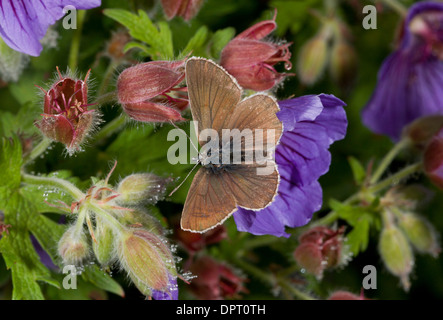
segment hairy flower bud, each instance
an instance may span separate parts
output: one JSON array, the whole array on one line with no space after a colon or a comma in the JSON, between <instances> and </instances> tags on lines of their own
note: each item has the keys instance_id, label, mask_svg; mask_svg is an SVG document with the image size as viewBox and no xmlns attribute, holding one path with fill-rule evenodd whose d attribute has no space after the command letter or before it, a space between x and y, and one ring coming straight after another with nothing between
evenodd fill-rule
<instances>
[{"instance_id":1,"label":"hairy flower bud","mask_svg":"<svg viewBox=\"0 0 443 320\"><path fill-rule=\"evenodd\" d=\"M186 21L191 20L198 12L200 8L203 3L203 0L162 0L161 2L165 13L169 20L176 16L180 16Z\"/></svg>"},{"instance_id":2,"label":"hairy flower bud","mask_svg":"<svg viewBox=\"0 0 443 320\"><path fill-rule=\"evenodd\" d=\"M443 129L441 129L431 140L425 149L423 158L424 170L429 179L438 187L443 190Z\"/></svg>"},{"instance_id":3,"label":"hairy flower bud","mask_svg":"<svg viewBox=\"0 0 443 320\"><path fill-rule=\"evenodd\" d=\"M203 256L193 261L190 267L190 271L197 276L190 284L190 289L198 299L209 300L218 300L228 298L233 298L238 297L240 293L246 293L248 292L244 286L246 279L236 274L236 273L230 266L218 262L208 256Z\"/></svg>"},{"instance_id":4,"label":"hairy flower bud","mask_svg":"<svg viewBox=\"0 0 443 320\"><path fill-rule=\"evenodd\" d=\"M59 71L59 79L51 87L48 91L41 89L44 93L44 112L41 120L35 123L36 127L47 137L53 140L63 143L66 147L69 154L71 154L78 150L81 144L94 128L98 115L95 110L88 110L88 89L87 80L89 75L89 71L83 81L69 76L63 77Z\"/></svg>"},{"instance_id":5,"label":"hairy flower bud","mask_svg":"<svg viewBox=\"0 0 443 320\"><path fill-rule=\"evenodd\" d=\"M434 228L428 221L416 214L410 212L401 215L399 219L399 227L403 230L407 237L410 242L418 252L424 253L428 253L436 257L439 255L440 249L437 239L437 234Z\"/></svg>"},{"instance_id":6,"label":"hairy flower bud","mask_svg":"<svg viewBox=\"0 0 443 320\"><path fill-rule=\"evenodd\" d=\"M131 205L143 203L154 203L158 201L163 197L166 190L167 179L162 178L150 173L137 173L126 177L118 184L117 191L120 195L116 200L123 205Z\"/></svg>"},{"instance_id":7,"label":"hairy flower bud","mask_svg":"<svg viewBox=\"0 0 443 320\"><path fill-rule=\"evenodd\" d=\"M107 224L102 222L102 218L100 216L96 216L96 227L94 231L95 241L92 241L92 245L93 251L97 260L102 266L106 266L110 265L113 261L115 257L114 252L114 234L111 228Z\"/></svg>"},{"instance_id":8,"label":"hairy flower bud","mask_svg":"<svg viewBox=\"0 0 443 320\"><path fill-rule=\"evenodd\" d=\"M270 89L280 82L283 78L293 74L278 73L273 66L280 62L285 62L285 69L289 71L292 67L290 60L291 54L289 50L290 43L281 44L277 44L264 40L277 26L274 20L267 20L256 24L239 34L226 45L221 54L220 65L224 67L238 82L243 88L258 91L262 91Z\"/></svg>"},{"instance_id":9,"label":"hairy flower bud","mask_svg":"<svg viewBox=\"0 0 443 320\"><path fill-rule=\"evenodd\" d=\"M414 121L403 129L402 135L410 140L413 145L419 149L425 148L429 142L438 131L443 128L443 116L439 115L433 115L421 117Z\"/></svg>"},{"instance_id":10,"label":"hairy flower bud","mask_svg":"<svg viewBox=\"0 0 443 320\"><path fill-rule=\"evenodd\" d=\"M330 57L329 69L333 80L338 83L338 85L344 88L348 87L352 82L355 78L357 67L357 56L354 47L347 42L343 40L335 42L332 47Z\"/></svg>"},{"instance_id":11,"label":"hairy flower bud","mask_svg":"<svg viewBox=\"0 0 443 320\"><path fill-rule=\"evenodd\" d=\"M320 34L309 40L302 47L300 53L298 57L297 65L298 77L300 78L301 82L307 85L311 85L315 83L323 74L328 62L328 48L327 39Z\"/></svg>"},{"instance_id":12,"label":"hairy flower bud","mask_svg":"<svg viewBox=\"0 0 443 320\"><path fill-rule=\"evenodd\" d=\"M389 272L400 278L404 289L408 290L410 286L409 279L409 274L411 273L414 263L414 257L411 248L405 235L400 229L393 225L390 225L383 228L380 234L379 243L379 250L381 258Z\"/></svg>"},{"instance_id":13,"label":"hairy flower bud","mask_svg":"<svg viewBox=\"0 0 443 320\"><path fill-rule=\"evenodd\" d=\"M298 264L309 273L313 274L319 278L321 278L325 269L334 267L340 265L343 261L343 254L342 250L343 244L343 236L344 229L334 230L324 227L316 227L307 231L300 236L299 241L300 243L294 253L294 257Z\"/></svg>"},{"instance_id":14,"label":"hairy flower bud","mask_svg":"<svg viewBox=\"0 0 443 320\"><path fill-rule=\"evenodd\" d=\"M332 293L328 298L328 300L366 300L366 299L363 294L363 292L359 295L357 295L353 293L346 291L340 290Z\"/></svg>"},{"instance_id":15,"label":"hairy flower bud","mask_svg":"<svg viewBox=\"0 0 443 320\"><path fill-rule=\"evenodd\" d=\"M173 255L168 247L162 239L152 233L142 229L136 229L121 235L117 248L119 258L122 268L128 272L129 276L142 293L150 296L153 290L165 292L170 292L170 287L171 277L176 279L176 273Z\"/></svg>"},{"instance_id":16,"label":"hairy flower bud","mask_svg":"<svg viewBox=\"0 0 443 320\"><path fill-rule=\"evenodd\" d=\"M75 225L67 229L60 240L58 246L58 252L62 260L65 265L78 265L82 263L89 255L89 249L86 235L82 230L78 231Z\"/></svg>"},{"instance_id":17,"label":"hairy flower bud","mask_svg":"<svg viewBox=\"0 0 443 320\"><path fill-rule=\"evenodd\" d=\"M179 61L151 61L146 63L142 63L126 69L120 75L117 82L117 87L118 99L124 110L130 117L138 121L147 122L159 122L180 121L184 120L181 116L180 111L185 109L188 105L188 99L183 95L182 88L174 88L181 83L185 75L184 59ZM177 95L175 97L171 96L173 92Z\"/></svg>"}]
</instances>

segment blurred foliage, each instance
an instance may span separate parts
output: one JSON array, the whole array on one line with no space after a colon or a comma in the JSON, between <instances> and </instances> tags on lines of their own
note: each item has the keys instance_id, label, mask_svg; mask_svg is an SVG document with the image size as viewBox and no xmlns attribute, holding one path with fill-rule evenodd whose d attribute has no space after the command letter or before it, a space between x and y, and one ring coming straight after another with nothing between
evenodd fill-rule
<instances>
[{"instance_id":1,"label":"blurred foliage","mask_svg":"<svg viewBox=\"0 0 443 320\"><path fill-rule=\"evenodd\" d=\"M385 6L378 6L378 29L366 31L362 26L362 6L373 1L342 0L337 8L337 15L349 30L358 61L356 77L347 87L340 87L326 71L315 85L307 87L299 82L298 76L288 78L275 92L279 100L308 94L331 93L345 101L349 124L347 138L332 145L332 164L329 172L320 179L324 193L324 208L313 217L322 217L332 208L354 228L348 236L352 245L350 249L356 256L346 267L326 273L321 283L308 277L309 291L324 297L337 288L360 293L363 266L370 264L376 266L378 271L378 288L364 292L369 298L384 299L414 299L443 298L443 258L434 259L425 255L417 255L411 289L408 294L402 290L397 279L384 269L377 251L377 232L380 228L380 219L370 207L361 208L357 219L354 209L339 202L350 196L364 180L367 166L373 161L378 162L393 146L388 138L375 135L361 124L360 113L375 87L377 73L384 58L392 51L401 19L397 13ZM119 298L121 289L117 282L124 286L126 298L140 298L140 293L126 282L123 274L103 277L98 267L83 276L79 291L60 290L61 275L44 267L33 249L29 234L29 230L49 255L56 261L55 244L62 228L58 223L59 215L43 215L57 210L37 201L44 198L42 191L20 185L21 148L18 137L39 139L33 122L42 111L41 97L34 85L44 86L51 79L56 66L65 71L74 30L64 30L59 22L54 28L59 34L57 47L44 50L40 57L33 57L17 83L1 84L0 93L0 161L0 179L9 183L0 190L0 199L8 198L7 205L2 211L15 210L24 214L17 215L15 224L20 230L16 237L7 237L1 241L2 256L0 260L0 298L11 298L10 270L15 271L14 285L23 287L20 295L12 298L44 297L55 299ZM264 19L272 18L276 8L278 28L273 35L275 41L285 40L292 43L292 60L294 67L302 45L317 33L321 25L313 12L325 12L324 0L206 0L198 15L188 23L177 17L167 23L158 1L128 1L104 0L101 9L88 10L81 40L77 73L84 74L90 67L96 88L104 81L109 60L101 57L113 32L126 26L133 40L125 46L134 61L145 61L149 55L158 59L171 59L192 54L218 59L221 49L235 34ZM166 160L167 151L172 142L167 142L168 126L148 125L126 121L124 128L100 141L91 141L84 151L68 158L60 144L53 144L44 154L27 167L29 172L45 173L54 172L86 188L92 177L104 178L111 162L117 158L118 164L110 184L131 173L150 171L162 176L172 176L180 181L193 166L185 165L170 165ZM297 243L296 237L274 241L270 246L256 247L250 253L251 259L256 259L258 268L268 269L270 264L286 268ZM244 249L244 244L254 236L237 232L233 220L229 219L226 224L230 238L208 249L213 257L223 260ZM171 198L157 204L161 215L172 220L180 213L191 178ZM438 196L420 212L439 230L443 230L443 197ZM246 285L251 294L243 295L245 299L274 299L268 286L252 281ZM120 116L120 107L109 104L102 107L103 125ZM406 155L392 163L391 170L401 168L412 160ZM179 281L181 298L192 298L183 282ZM30 264L38 267L29 272L25 270ZM424 178L418 181L433 188ZM22 221L22 217L34 216L32 220ZM111 88L115 83L115 76L110 80ZM119 65L116 74L125 67ZM7 246L7 241L15 244Z\"/></svg>"}]
</instances>

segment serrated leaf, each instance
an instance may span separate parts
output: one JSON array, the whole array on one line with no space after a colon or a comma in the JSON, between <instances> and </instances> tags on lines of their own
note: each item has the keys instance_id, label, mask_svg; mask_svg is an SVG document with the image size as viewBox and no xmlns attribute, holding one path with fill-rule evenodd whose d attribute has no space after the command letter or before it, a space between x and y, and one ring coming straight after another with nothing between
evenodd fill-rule
<instances>
[{"instance_id":1,"label":"serrated leaf","mask_svg":"<svg viewBox=\"0 0 443 320\"><path fill-rule=\"evenodd\" d=\"M165 22L159 22L156 27L144 10L138 10L138 15L122 9L105 9L104 14L122 24L128 29L129 33L134 39L142 42L143 43L139 48L143 49L145 53L149 53L152 59L156 60L161 59L167 60L175 58L174 57L172 37L172 33L167 23ZM147 46L143 47L145 43Z\"/></svg>"},{"instance_id":2,"label":"serrated leaf","mask_svg":"<svg viewBox=\"0 0 443 320\"><path fill-rule=\"evenodd\" d=\"M347 158L350 165L353 174L354 180L357 185L362 185L365 180L366 176L366 171L364 167L360 162L360 161L355 158L351 156Z\"/></svg>"},{"instance_id":3,"label":"serrated leaf","mask_svg":"<svg viewBox=\"0 0 443 320\"><path fill-rule=\"evenodd\" d=\"M354 257L358 255L361 252L366 250L369 242L369 234L371 221L368 218L368 216L362 216L354 226L352 231L351 231L346 235L347 241L348 246L349 244L349 249L353 254Z\"/></svg>"},{"instance_id":4,"label":"serrated leaf","mask_svg":"<svg viewBox=\"0 0 443 320\"><path fill-rule=\"evenodd\" d=\"M20 172L22 163L22 147L19 140L17 136L13 136L12 138L6 138L4 137L0 138L0 201L2 197L7 198L9 193L18 188L20 184L21 178Z\"/></svg>"}]
</instances>

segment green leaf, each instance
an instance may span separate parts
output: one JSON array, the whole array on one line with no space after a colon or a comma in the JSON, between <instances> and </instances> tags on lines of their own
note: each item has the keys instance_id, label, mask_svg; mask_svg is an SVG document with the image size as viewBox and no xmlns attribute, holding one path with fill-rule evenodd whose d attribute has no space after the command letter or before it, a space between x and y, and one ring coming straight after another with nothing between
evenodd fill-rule
<instances>
[{"instance_id":1,"label":"green leaf","mask_svg":"<svg viewBox=\"0 0 443 320\"><path fill-rule=\"evenodd\" d=\"M14 190L18 189L21 180L21 176L20 172L22 163L22 147L19 140L17 136L13 136L12 138L0 138L0 202L3 197L6 201L9 194Z\"/></svg>"},{"instance_id":2,"label":"green leaf","mask_svg":"<svg viewBox=\"0 0 443 320\"><path fill-rule=\"evenodd\" d=\"M143 44L139 47L146 53L150 55L152 59L157 60L161 59L165 60L174 58L172 37L172 33L167 23L165 22L159 22L157 26L155 26L147 14L142 10L138 10L138 15L122 9L105 9L104 14L122 24L128 29L129 33L134 39L142 42ZM131 47L136 47L133 43ZM144 44L148 45L145 48Z\"/></svg>"},{"instance_id":3,"label":"green leaf","mask_svg":"<svg viewBox=\"0 0 443 320\"><path fill-rule=\"evenodd\" d=\"M354 257L358 255L361 252L365 251L367 248L369 240L369 234L370 230L371 220L368 216L362 216L354 226L352 230L346 235L347 241L348 246L349 244L349 249L352 253Z\"/></svg>"},{"instance_id":4,"label":"green leaf","mask_svg":"<svg viewBox=\"0 0 443 320\"><path fill-rule=\"evenodd\" d=\"M366 177L366 171L363 165L355 158L351 156L347 158L349 163L350 164L354 179L357 185L362 185Z\"/></svg>"},{"instance_id":5,"label":"green leaf","mask_svg":"<svg viewBox=\"0 0 443 320\"><path fill-rule=\"evenodd\" d=\"M228 27L228 28L217 30L214 34L212 38L212 43L210 48L210 52L211 56L215 59L219 58L222 50L235 35L235 29L231 27Z\"/></svg>"},{"instance_id":6,"label":"green leaf","mask_svg":"<svg viewBox=\"0 0 443 320\"><path fill-rule=\"evenodd\" d=\"M185 48L180 55L180 58L184 58L187 55L192 52L192 55L197 56L205 56L204 49L209 32L208 28L205 26L201 26L194 35L189 41Z\"/></svg>"},{"instance_id":7,"label":"green leaf","mask_svg":"<svg viewBox=\"0 0 443 320\"><path fill-rule=\"evenodd\" d=\"M82 277L84 280L93 284L97 287L106 291L113 293L122 297L124 297L125 294L123 289L118 282L111 278L111 276L98 268L95 264L85 269L82 273Z\"/></svg>"}]
</instances>

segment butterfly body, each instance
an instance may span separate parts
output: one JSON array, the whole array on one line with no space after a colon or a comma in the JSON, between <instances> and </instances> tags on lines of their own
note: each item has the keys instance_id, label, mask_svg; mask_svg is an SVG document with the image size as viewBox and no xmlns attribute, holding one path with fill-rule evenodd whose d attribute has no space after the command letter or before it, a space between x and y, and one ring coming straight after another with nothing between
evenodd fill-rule
<instances>
[{"instance_id":1,"label":"butterfly body","mask_svg":"<svg viewBox=\"0 0 443 320\"><path fill-rule=\"evenodd\" d=\"M201 149L198 160L201 166L194 177L183 210L181 224L182 229L202 233L222 223L240 207L259 211L272 203L277 193L280 177L273 157L283 129L282 124L275 115L279 108L275 99L265 94L257 94L241 100L242 90L234 78L221 67L209 60L192 57L186 62L186 77L193 119L197 124L197 135Z\"/></svg>"}]
</instances>

